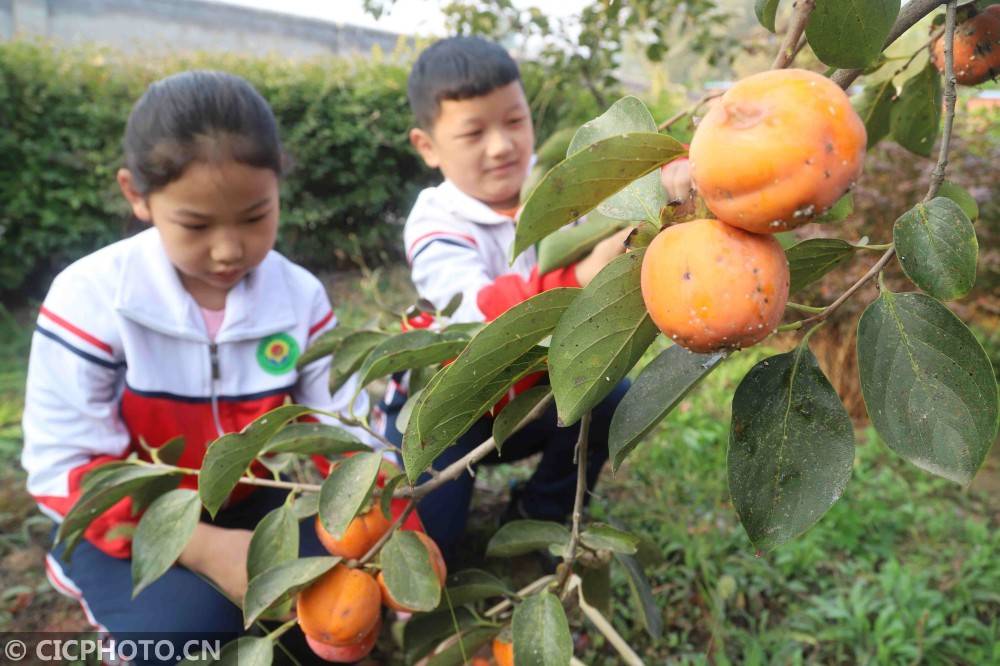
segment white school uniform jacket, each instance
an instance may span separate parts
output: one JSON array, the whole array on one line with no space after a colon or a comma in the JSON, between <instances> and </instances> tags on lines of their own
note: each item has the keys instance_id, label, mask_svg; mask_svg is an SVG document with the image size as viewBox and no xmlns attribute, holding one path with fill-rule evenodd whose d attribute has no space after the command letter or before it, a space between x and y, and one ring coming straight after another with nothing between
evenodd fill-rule
<instances>
[{"instance_id":1,"label":"white school uniform jacket","mask_svg":"<svg viewBox=\"0 0 1000 666\"><path fill-rule=\"evenodd\" d=\"M461 322L491 321L514 305L545 290L557 287L579 287L573 265L539 276L535 249L531 247L509 264L515 233L515 221L462 192L451 182L446 180L441 185L422 190L405 224L404 237L407 259L411 267L411 277L419 295L430 301L439 309L444 308L455 293L461 292L464 299L452 319Z\"/></svg>"},{"instance_id":2,"label":"white school uniform jacket","mask_svg":"<svg viewBox=\"0 0 1000 666\"><path fill-rule=\"evenodd\" d=\"M40 310L31 347L23 422L24 440L22 463L28 474L28 488L44 512L59 522L78 498L83 475L91 469L136 451L146 458L139 438L154 448L181 434L186 440L178 465L200 468L207 445L221 434L239 431L258 416L289 401L334 412L345 412L357 385L353 379L331 396L328 385L329 356L296 370L295 361L314 339L337 324L324 288L312 274L273 251L227 294L224 320L214 342L209 339L199 307L182 286L154 228L81 258L56 277ZM135 522L128 497L97 519L84 536L110 556L128 557L132 541L122 530L108 531L124 522ZM354 406L356 415L368 412L368 397L362 392ZM237 501L250 491L240 485L229 500ZM185 477L181 487L196 487L196 477Z\"/></svg>"}]
</instances>

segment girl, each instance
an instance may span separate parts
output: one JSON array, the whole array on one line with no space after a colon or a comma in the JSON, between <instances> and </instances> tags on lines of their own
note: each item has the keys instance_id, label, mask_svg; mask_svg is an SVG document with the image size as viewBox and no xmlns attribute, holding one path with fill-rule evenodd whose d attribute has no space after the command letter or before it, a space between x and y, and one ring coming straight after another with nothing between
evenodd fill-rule
<instances>
[{"instance_id":1,"label":"girl","mask_svg":"<svg viewBox=\"0 0 1000 666\"><path fill-rule=\"evenodd\" d=\"M125 165L116 177L133 214L153 228L80 259L56 277L40 311L30 355L23 426L25 443L21 462L28 473L28 488L46 514L59 522L77 500L83 475L101 465L141 451L140 438L154 448L181 434L186 439L180 466L200 467L207 445L221 434L238 431L260 415L290 400L336 413L346 412L357 383L351 381L331 397L328 387L329 357L296 371L296 358L315 338L336 325L325 290L314 276L273 251L279 219L279 180L286 165L273 115L265 100L242 78L218 72L190 71L155 82L131 110L124 138ZM243 628L239 602L247 587L246 560L252 529L260 518L283 501L283 493L239 486L214 522L204 519L172 570L132 599L129 526L136 523L128 497L94 521L67 563L59 546L47 556L47 573L56 588L79 599L91 624L114 635L154 630L184 636L209 632L233 636ZM301 528L302 555L326 554L307 520ZM362 391L353 413L366 414L369 401ZM181 486L197 487L191 476Z\"/></svg>"}]
</instances>

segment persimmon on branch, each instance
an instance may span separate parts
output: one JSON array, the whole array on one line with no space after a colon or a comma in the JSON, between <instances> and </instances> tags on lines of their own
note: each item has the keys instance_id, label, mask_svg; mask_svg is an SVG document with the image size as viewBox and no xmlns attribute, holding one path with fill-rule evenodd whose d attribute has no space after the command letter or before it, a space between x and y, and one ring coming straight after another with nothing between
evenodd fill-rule
<instances>
[{"instance_id":1,"label":"persimmon on branch","mask_svg":"<svg viewBox=\"0 0 1000 666\"><path fill-rule=\"evenodd\" d=\"M957 94L954 67L954 38L956 27L957 0L948 0L947 5L944 41L945 63L945 88L943 96L945 111L944 125L938 159L931 176L929 187L923 201L927 202L936 195L943 181L948 162L948 157L954 120ZM869 280L878 275L895 254L895 247L891 245L871 268L832 303L813 316L795 323L795 328L800 328L808 324L820 323L827 318Z\"/></svg>"}]
</instances>

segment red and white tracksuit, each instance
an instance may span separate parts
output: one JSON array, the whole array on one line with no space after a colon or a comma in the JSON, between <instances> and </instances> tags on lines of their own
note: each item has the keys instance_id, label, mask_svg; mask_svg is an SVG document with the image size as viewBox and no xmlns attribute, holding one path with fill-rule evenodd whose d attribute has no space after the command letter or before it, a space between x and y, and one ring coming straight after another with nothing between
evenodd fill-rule
<instances>
[{"instance_id":1,"label":"red and white tracksuit","mask_svg":"<svg viewBox=\"0 0 1000 666\"><path fill-rule=\"evenodd\" d=\"M102 249L74 263L56 277L40 310L31 348L23 421L24 445L21 461L28 474L28 489L44 512L59 522L77 500L83 475L95 467L137 452L145 457L139 438L154 448L181 434L186 442L178 465L199 468L208 444L223 433L239 431L258 416L289 401L333 412L346 412L357 385L353 378L332 396L328 388L329 356L296 370L294 360L318 336L337 324L323 285L311 274L274 251L227 295L224 320L214 342L209 339L199 307L183 287L175 269L166 256L156 228ZM121 522L136 522L128 497L91 523L84 536L105 554L128 558L131 548L130 536L108 532ZM354 405L354 414L367 414L369 400L363 391ZM240 485L229 500L238 501L249 489ZM366 433L347 427L366 443L375 444ZM196 487L196 477L186 477L181 487Z\"/></svg>"}]
</instances>

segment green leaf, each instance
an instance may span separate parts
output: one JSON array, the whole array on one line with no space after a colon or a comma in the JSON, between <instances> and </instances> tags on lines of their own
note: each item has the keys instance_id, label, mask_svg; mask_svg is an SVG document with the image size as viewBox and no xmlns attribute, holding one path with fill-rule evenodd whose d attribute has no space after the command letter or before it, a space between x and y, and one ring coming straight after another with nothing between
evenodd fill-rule
<instances>
[{"instance_id":1,"label":"green leaf","mask_svg":"<svg viewBox=\"0 0 1000 666\"><path fill-rule=\"evenodd\" d=\"M547 521L529 520L515 520L501 526L497 532L491 538L486 549L485 557L511 557L547 548L550 544L567 544L570 539L569 530L561 524Z\"/></svg>"},{"instance_id":2,"label":"green leaf","mask_svg":"<svg viewBox=\"0 0 1000 666\"><path fill-rule=\"evenodd\" d=\"M70 510L60 525L55 539L56 543L65 543L64 557L68 559L91 522L131 493L136 491L148 484L161 482L166 477L182 478L181 473L157 468L130 464L113 467L109 472L99 475L90 474L94 480Z\"/></svg>"},{"instance_id":3,"label":"green leaf","mask_svg":"<svg viewBox=\"0 0 1000 666\"><path fill-rule=\"evenodd\" d=\"M226 434L213 442L208 448L203 460L199 481L199 491L203 505L213 517L255 459L274 435L288 422L311 412L310 408L299 405L284 405L268 412L254 420L239 433Z\"/></svg>"},{"instance_id":4,"label":"green leaf","mask_svg":"<svg viewBox=\"0 0 1000 666\"><path fill-rule=\"evenodd\" d=\"M926 203L920 203L897 219L893 228L893 236L896 250L901 266L908 277L925 292L941 300L953 300L967 295L975 283L978 252L978 243L973 225L959 205L949 198L937 197Z\"/></svg>"},{"instance_id":5,"label":"green leaf","mask_svg":"<svg viewBox=\"0 0 1000 666\"><path fill-rule=\"evenodd\" d=\"M771 33L776 33L776 16L780 0L755 0L754 11L759 23Z\"/></svg>"},{"instance_id":6,"label":"green leaf","mask_svg":"<svg viewBox=\"0 0 1000 666\"><path fill-rule=\"evenodd\" d=\"M405 623L403 630L403 650L406 664L413 664L428 654L443 641L457 632L463 632L469 628L482 627L484 623L480 622L468 608L455 607L453 616L451 610L446 608L439 612L417 614Z\"/></svg>"},{"instance_id":7,"label":"green leaf","mask_svg":"<svg viewBox=\"0 0 1000 666\"><path fill-rule=\"evenodd\" d=\"M393 477L386 482L381 490L380 501L380 508L384 516L391 521L393 519L391 509L391 505L393 498L393 493L400 484L406 480L406 475L401 473Z\"/></svg>"},{"instance_id":8,"label":"green leaf","mask_svg":"<svg viewBox=\"0 0 1000 666\"><path fill-rule=\"evenodd\" d=\"M663 620L661 611L653 596L651 587L637 560L634 556L620 553L614 553L614 557L624 569L627 575L627 579L639 617L645 630L655 640L660 640L663 628Z\"/></svg>"},{"instance_id":9,"label":"green leaf","mask_svg":"<svg viewBox=\"0 0 1000 666\"><path fill-rule=\"evenodd\" d=\"M186 546L199 522L201 507L197 492L190 489L177 489L162 495L151 504L140 521L133 537L132 560L131 567L134 599L140 592L170 569Z\"/></svg>"},{"instance_id":10,"label":"green leaf","mask_svg":"<svg viewBox=\"0 0 1000 666\"><path fill-rule=\"evenodd\" d=\"M534 386L518 395L506 406L494 420L493 431L493 437L499 451L503 444L525 417L543 400L551 394L550 386Z\"/></svg>"},{"instance_id":11,"label":"green leaf","mask_svg":"<svg viewBox=\"0 0 1000 666\"><path fill-rule=\"evenodd\" d=\"M854 456L854 439L852 422L834 389L823 373L805 341L793 351L768 358L758 363L742 380L733 397L732 422L728 455L728 473L730 493L745 530L756 547L769 550L794 538L816 523L841 496L850 477Z\"/></svg>"},{"instance_id":12,"label":"green leaf","mask_svg":"<svg viewBox=\"0 0 1000 666\"><path fill-rule=\"evenodd\" d=\"M937 136L941 119L941 100L942 90L940 73L929 63L924 69L905 83L898 99L892 107L890 115L892 136L902 146L913 153L926 157L930 156Z\"/></svg>"},{"instance_id":13,"label":"green leaf","mask_svg":"<svg viewBox=\"0 0 1000 666\"><path fill-rule=\"evenodd\" d=\"M623 531L602 523L594 523L587 527L580 535L581 542L586 546L595 550L604 550L631 555L636 553L640 538Z\"/></svg>"},{"instance_id":14,"label":"green leaf","mask_svg":"<svg viewBox=\"0 0 1000 666\"><path fill-rule=\"evenodd\" d=\"M826 65L843 69L863 68L878 57L900 10L900 0L817 0L806 28L808 42L817 57Z\"/></svg>"},{"instance_id":15,"label":"green leaf","mask_svg":"<svg viewBox=\"0 0 1000 666\"><path fill-rule=\"evenodd\" d=\"M218 662L219 666L270 666L273 659L274 644L270 638L264 637L244 636L228 643L222 650Z\"/></svg>"},{"instance_id":16,"label":"green leaf","mask_svg":"<svg viewBox=\"0 0 1000 666\"><path fill-rule=\"evenodd\" d=\"M423 329L409 331L384 339L374 347L361 366L359 372L361 379L358 390L377 379L403 370L437 364L455 358L465 347L468 340L446 340L438 333Z\"/></svg>"},{"instance_id":17,"label":"green leaf","mask_svg":"<svg viewBox=\"0 0 1000 666\"><path fill-rule=\"evenodd\" d=\"M292 509L296 519L300 521L318 514L319 500L319 494L314 492L308 492L298 496L293 500Z\"/></svg>"},{"instance_id":18,"label":"green leaf","mask_svg":"<svg viewBox=\"0 0 1000 666\"><path fill-rule=\"evenodd\" d=\"M382 569L386 586L394 599L402 605L416 611L429 611L437 607L441 597L441 586L431 562L429 553L421 540L411 531L397 530L379 552Z\"/></svg>"},{"instance_id":19,"label":"green leaf","mask_svg":"<svg viewBox=\"0 0 1000 666\"><path fill-rule=\"evenodd\" d=\"M151 450L154 461L164 464L171 465L176 465L185 447L185 438L182 434L172 438L158 447L153 447Z\"/></svg>"},{"instance_id":20,"label":"green leaf","mask_svg":"<svg viewBox=\"0 0 1000 666\"><path fill-rule=\"evenodd\" d=\"M319 512L321 524L336 539L340 538L369 496L375 483L382 459L381 452L360 453L340 461L331 470L329 475L321 486Z\"/></svg>"},{"instance_id":21,"label":"green leaf","mask_svg":"<svg viewBox=\"0 0 1000 666\"><path fill-rule=\"evenodd\" d=\"M604 114L582 125L576 133L567 151L567 155L572 155L601 140L631 132L654 133L658 132L657 123L643 102L633 96L626 96L613 104ZM655 217L666 201L666 194L661 184L658 170L632 181L623 189L599 204L598 211L606 216L621 220L637 221Z\"/></svg>"},{"instance_id":22,"label":"green leaf","mask_svg":"<svg viewBox=\"0 0 1000 666\"><path fill-rule=\"evenodd\" d=\"M300 356L296 362L296 369L300 369L312 362L330 355L336 352L345 338L355 331L345 327L339 326L324 333L311 344Z\"/></svg>"},{"instance_id":23,"label":"green leaf","mask_svg":"<svg viewBox=\"0 0 1000 666\"><path fill-rule=\"evenodd\" d=\"M411 394L397 414L395 425L396 429L400 432L406 432L408 428L410 419L415 408L420 403L424 389L422 388Z\"/></svg>"},{"instance_id":24,"label":"green leaf","mask_svg":"<svg viewBox=\"0 0 1000 666\"><path fill-rule=\"evenodd\" d=\"M452 296L440 313L441 316L447 318L451 317L457 310L460 306L463 300L463 293L459 291Z\"/></svg>"},{"instance_id":25,"label":"green leaf","mask_svg":"<svg viewBox=\"0 0 1000 666\"><path fill-rule=\"evenodd\" d=\"M351 333L343 339L331 364L329 384L331 393L336 392L361 366L365 359L375 346L388 337L388 334L377 331L369 331L365 330Z\"/></svg>"},{"instance_id":26,"label":"green leaf","mask_svg":"<svg viewBox=\"0 0 1000 666\"><path fill-rule=\"evenodd\" d=\"M338 557L304 557L282 563L250 579L244 601L245 628L249 628L264 611L282 602L310 584L331 569L342 560Z\"/></svg>"},{"instance_id":27,"label":"green leaf","mask_svg":"<svg viewBox=\"0 0 1000 666\"><path fill-rule=\"evenodd\" d=\"M447 602L456 607L485 599L512 594L512 590L503 582L491 574L477 569L468 569L449 575L446 581L446 593L447 599L442 599L441 606L446 608Z\"/></svg>"},{"instance_id":28,"label":"green leaf","mask_svg":"<svg viewBox=\"0 0 1000 666\"><path fill-rule=\"evenodd\" d=\"M177 488L180 484L182 477L178 476L166 476L141 485L128 493L132 501L132 509L131 516L136 517L143 513L152 502L161 496Z\"/></svg>"},{"instance_id":29,"label":"green leaf","mask_svg":"<svg viewBox=\"0 0 1000 666\"><path fill-rule=\"evenodd\" d=\"M644 305L640 287L640 274L644 250L637 250L618 257L609 263L590 283L569 307L554 330L549 355L550 378L561 424L572 425L585 413L601 402L635 364L658 333Z\"/></svg>"},{"instance_id":30,"label":"green leaf","mask_svg":"<svg viewBox=\"0 0 1000 666\"><path fill-rule=\"evenodd\" d=\"M695 354L678 345L672 345L646 366L626 393L612 417L609 433L609 448L613 471L617 471L625 458L646 435L684 398L693 387L716 368L726 356L722 353L710 354Z\"/></svg>"},{"instance_id":31,"label":"green leaf","mask_svg":"<svg viewBox=\"0 0 1000 666\"><path fill-rule=\"evenodd\" d=\"M830 238L816 238L799 242L786 250L786 256L789 264L790 278L790 294L803 289L821 278L852 257L857 248L843 240Z\"/></svg>"},{"instance_id":32,"label":"green leaf","mask_svg":"<svg viewBox=\"0 0 1000 666\"><path fill-rule=\"evenodd\" d=\"M610 617L613 611L612 602L611 567L610 562L596 568L588 567L579 572L581 580L581 589L585 601L596 609L603 615Z\"/></svg>"},{"instance_id":33,"label":"green leaf","mask_svg":"<svg viewBox=\"0 0 1000 666\"><path fill-rule=\"evenodd\" d=\"M372 450L369 446L362 443L352 434L341 428L321 423L292 423L287 425L273 437L263 449L262 454L290 453L304 455L318 454L326 456L340 456L346 453Z\"/></svg>"},{"instance_id":34,"label":"green leaf","mask_svg":"<svg viewBox=\"0 0 1000 666\"><path fill-rule=\"evenodd\" d=\"M853 195L849 192L839 199L828 209L817 217L813 222L822 223L830 223L842 221L852 214L854 208Z\"/></svg>"},{"instance_id":35,"label":"green leaf","mask_svg":"<svg viewBox=\"0 0 1000 666\"><path fill-rule=\"evenodd\" d=\"M949 181L943 181L936 196L945 197L957 203L970 221L975 222L979 217L979 210L977 201L966 190L955 184Z\"/></svg>"},{"instance_id":36,"label":"green leaf","mask_svg":"<svg viewBox=\"0 0 1000 666\"><path fill-rule=\"evenodd\" d=\"M513 634L514 662L520 666L567 666L572 658L573 644L567 620L562 604L556 596L549 592L543 592L527 598L515 608L512 621Z\"/></svg>"},{"instance_id":37,"label":"green leaf","mask_svg":"<svg viewBox=\"0 0 1000 666\"><path fill-rule=\"evenodd\" d=\"M543 142L536 151L537 158L537 162L545 167L549 167L561 161L566 157L571 145L573 139L577 131L576 127L564 127L556 131Z\"/></svg>"},{"instance_id":38,"label":"green leaf","mask_svg":"<svg viewBox=\"0 0 1000 666\"><path fill-rule=\"evenodd\" d=\"M587 213L607 198L632 182L686 152L683 146L673 138L655 133L632 133L601 140L572 155L552 169L533 191L522 211L517 225L513 258L546 236Z\"/></svg>"},{"instance_id":39,"label":"green leaf","mask_svg":"<svg viewBox=\"0 0 1000 666\"><path fill-rule=\"evenodd\" d=\"M627 222L608 217L596 211L591 211L581 223L560 230L543 238L538 246L538 270L541 275L556 269L572 264L587 255L597 243L627 225Z\"/></svg>"},{"instance_id":40,"label":"green leaf","mask_svg":"<svg viewBox=\"0 0 1000 666\"><path fill-rule=\"evenodd\" d=\"M896 91L892 83L892 76L883 81L866 86L860 94L852 98L852 104L865 125L867 136L867 148L870 149L889 134L891 126L891 112Z\"/></svg>"},{"instance_id":41,"label":"green leaf","mask_svg":"<svg viewBox=\"0 0 1000 666\"><path fill-rule=\"evenodd\" d=\"M297 558L299 554L299 522L294 510L289 504L285 503L265 515L254 529L247 556L247 578L252 578L277 565Z\"/></svg>"},{"instance_id":42,"label":"green leaf","mask_svg":"<svg viewBox=\"0 0 1000 666\"><path fill-rule=\"evenodd\" d=\"M450 645L439 653L432 656L427 662L427 666L461 666L466 663L467 657L491 641L500 632L495 626L480 626L462 632L459 642Z\"/></svg>"},{"instance_id":43,"label":"green leaf","mask_svg":"<svg viewBox=\"0 0 1000 666\"><path fill-rule=\"evenodd\" d=\"M433 377L423 392L407 424L403 446L405 467L411 482L415 481L440 453L449 446L501 398L512 384L525 375L545 367L546 350L534 346L550 334L559 318L578 293L577 289L558 288L543 292L513 307L477 333L456 360Z\"/></svg>"},{"instance_id":44,"label":"green leaf","mask_svg":"<svg viewBox=\"0 0 1000 666\"><path fill-rule=\"evenodd\" d=\"M997 434L998 399L996 379L988 356L976 338L955 315L937 300L919 293L894 294L883 287L881 296L866 309L859 322L857 348L862 391L872 423L886 444L899 455L922 469L964 485L969 483L981 465Z\"/></svg>"}]
</instances>

